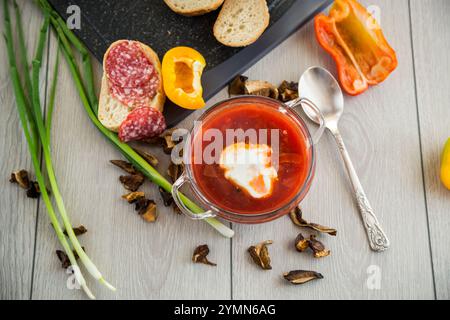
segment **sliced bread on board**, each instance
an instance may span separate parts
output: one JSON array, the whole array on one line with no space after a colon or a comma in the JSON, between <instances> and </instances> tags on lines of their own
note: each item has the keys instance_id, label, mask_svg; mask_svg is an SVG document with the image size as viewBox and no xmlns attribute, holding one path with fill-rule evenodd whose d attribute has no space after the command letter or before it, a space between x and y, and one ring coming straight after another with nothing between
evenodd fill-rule
<instances>
[{"instance_id":1,"label":"sliced bread on board","mask_svg":"<svg viewBox=\"0 0 450 320\"><path fill-rule=\"evenodd\" d=\"M170 9L179 14L189 16L196 16L208 13L217 9L221 6L224 0L163 0L170 8Z\"/></svg>"},{"instance_id":2,"label":"sliced bread on board","mask_svg":"<svg viewBox=\"0 0 450 320\"><path fill-rule=\"evenodd\" d=\"M218 41L227 46L236 47L241 47L249 45L256 41L262 34L269 25L270 16L266 0L226 0L223 5L213 29L214 35Z\"/></svg>"}]
</instances>

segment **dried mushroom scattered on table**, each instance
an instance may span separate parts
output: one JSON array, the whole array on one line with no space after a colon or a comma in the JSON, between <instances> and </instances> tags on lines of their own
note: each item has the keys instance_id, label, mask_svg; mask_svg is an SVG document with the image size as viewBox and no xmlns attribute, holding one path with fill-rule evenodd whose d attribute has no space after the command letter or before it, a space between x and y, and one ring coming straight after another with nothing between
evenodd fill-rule
<instances>
[{"instance_id":1,"label":"dried mushroom scattered on table","mask_svg":"<svg viewBox=\"0 0 450 320\"><path fill-rule=\"evenodd\" d=\"M131 204L135 204L135 210L139 215L143 219L148 222L156 222L158 214L157 213L157 206L155 201L145 198L145 194L142 192L136 192L123 196ZM127 198L128 195L128 200Z\"/></svg>"},{"instance_id":2,"label":"dried mushroom scattered on table","mask_svg":"<svg viewBox=\"0 0 450 320\"><path fill-rule=\"evenodd\" d=\"M11 177L9 181L12 183L17 183L21 188L26 189L26 190L30 188L30 184L29 175L27 171L25 170L21 170L11 173Z\"/></svg>"},{"instance_id":3,"label":"dried mushroom scattered on table","mask_svg":"<svg viewBox=\"0 0 450 320\"><path fill-rule=\"evenodd\" d=\"M298 83L295 82L283 81L279 88L278 87L279 96L279 100L283 102L286 102L297 99L299 97L298 92Z\"/></svg>"},{"instance_id":4,"label":"dried mushroom scattered on table","mask_svg":"<svg viewBox=\"0 0 450 320\"><path fill-rule=\"evenodd\" d=\"M64 251L58 250L56 250L56 254L61 263L62 267L62 268L67 269L71 264L69 259L67 255Z\"/></svg>"},{"instance_id":5,"label":"dried mushroom scattered on table","mask_svg":"<svg viewBox=\"0 0 450 320\"><path fill-rule=\"evenodd\" d=\"M26 191L28 192L26 193L28 198L37 199L40 197L41 193L40 188L38 182L34 181L33 180L30 184L30 188Z\"/></svg>"},{"instance_id":6,"label":"dried mushroom scattered on table","mask_svg":"<svg viewBox=\"0 0 450 320\"><path fill-rule=\"evenodd\" d=\"M207 258L207 256L209 253L209 249L208 245L204 244L199 246L195 249L193 254L192 261L195 263L201 263L212 266L216 266L218 264L210 262Z\"/></svg>"},{"instance_id":7,"label":"dried mushroom scattered on table","mask_svg":"<svg viewBox=\"0 0 450 320\"><path fill-rule=\"evenodd\" d=\"M297 251L302 252L306 251L310 246L309 239L304 238L304 236L300 233L297 237L295 241L295 246L297 250Z\"/></svg>"},{"instance_id":8,"label":"dried mushroom scattered on table","mask_svg":"<svg viewBox=\"0 0 450 320\"><path fill-rule=\"evenodd\" d=\"M163 188L159 187L159 191L165 207L169 207L173 205L174 201L172 196L171 193L165 191Z\"/></svg>"},{"instance_id":9,"label":"dried mushroom scattered on table","mask_svg":"<svg viewBox=\"0 0 450 320\"><path fill-rule=\"evenodd\" d=\"M313 271L295 270L296 271L291 271L283 275L285 279L293 284L298 285L304 284L311 281L320 279L324 279L323 278L322 274Z\"/></svg>"},{"instance_id":10,"label":"dried mushroom scattered on table","mask_svg":"<svg viewBox=\"0 0 450 320\"><path fill-rule=\"evenodd\" d=\"M124 187L126 189L132 192L136 191L141 187L144 182L144 177L140 174L133 174L135 175L121 176L119 177L120 181Z\"/></svg>"},{"instance_id":11,"label":"dried mushroom scattered on table","mask_svg":"<svg viewBox=\"0 0 450 320\"><path fill-rule=\"evenodd\" d=\"M287 102L298 98L298 82L283 81L279 87L277 88L272 84L266 81L256 80L249 80L246 76L238 75L229 85L228 91L230 95L253 95L269 97L278 100L282 102Z\"/></svg>"},{"instance_id":12,"label":"dried mushroom scattered on table","mask_svg":"<svg viewBox=\"0 0 450 320\"><path fill-rule=\"evenodd\" d=\"M72 228L74 233L75 233L76 236L79 236L84 234L87 233L87 229L82 225L81 226L73 228ZM65 230L63 231L64 235L68 236L67 230Z\"/></svg>"},{"instance_id":13,"label":"dried mushroom scattered on table","mask_svg":"<svg viewBox=\"0 0 450 320\"><path fill-rule=\"evenodd\" d=\"M157 218L157 207L156 203L152 200L149 200L146 207L142 207L139 211L138 213L145 221L150 222L155 222Z\"/></svg>"},{"instance_id":14,"label":"dried mushroom scattered on table","mask_svg":"<svg viewBox=\"0 0 450 320\"><path fill-rule=\"evenodd\" d=\"M144 197L138 199L134 202L135 206L135 211L139 212L146 209L150 202L150 200Z\"/></svg>"},{"instance_id":15,"label":"dried mushroom scattered on table","mask_svg":"<svg viewBox=\"0 0 450 320\"><path fill-rule=\"evenodd\" d=\"M229 91L228 89L230 95L241 95L245 94L245 84L248 79L249 78L241 75L239 75L230 83L229 87Z\"/></svg>"},{"instance_id":16,"label":"dried mushroom scattered on table","mask_svg":"<svg viewBox=\"0 0 450 320\"><path fill-rule=\"evenodd\" d=\"M173 183L175 183L182 174L184 171L184 164L178 164L178 165L171 162L168 169L167 173Z\"/></svg>"},{"instance_id":17,"label":"dried mushroom scattered on table","mask_svg":"<svg viewBox=\"0 0 450 320\"><path fill-rule=\"evenodd\" d=\"M322 242L321 242L317 240L315 235L311 235L309 239L306 238L300 233L297 237L295 241L295 246L297 251L301 252L305 252L307 249L311 249L315 258L321 258L326 257L330 255L330 250L326 250L326 249Z\"/></svg>"},{"instance_id":18,"label":"dried mushroom scattered on table","mask_svg":"<svg viewBox=\"0 0 450 320\"><path fill-rule=\"evenodd\" d=\"M131 163L121 160L110 160L110 162L120 168L126 172L131 175L135 175L139 173L138 172Z\"/></svg>"},{"instance_id":19,"label":"dried mushroom scattered on table","mask_svg":"<svg viewBox=\"0 0 450 320\"><path fill-rule=\"evenodd\" d=\"M56 250L56 254L61 263L62 268L66 269L70 267L71 265L69 258L65 252L61 250ZM79 258L78 253L77 255L76 251L73 251L73 254L76 260L80 259ZM86 248L82 247L82 250L85 251L85 249Z\"/></svg>"},{"instance_id":20,"label":"dried mushroom scattered on table","mask_svg":"<svg viewBox=\"0 0 450 320\"><path fill-rule=\"evenodd\" d=\"M317 224L313 223L310 223L303 219L302 215L303 215L302 211L300 207L296 207L295 209L290 212L290 217L293 223L298 226L301 227L308 228L317 231L321 233L325 233L334 236L338 235L337 234L337 230Z\"/></svg>"},{"instance_id":21,"label":"dried mushroom scattered on table","mask_svg":"<svg viewBox=\"0 0 450 320\"><path fill-rule=\"evenodd\" d=\"M136 170L136 168L130 163L126 161L120 160L111 160L110 162L123 170L129 174L130 175L124 176L120 176L119 180L127 190L133 192L137 191L144 182L145 178L144 178L143 174Z\"/></svg>"},{"instance_id":22,"label":"dried mushroom scattered on table","mask_svg":"<svg viewBox=\"0 0 450 320\"><path fill-rule=\"evenodd\" d=\"M37 181L31 181L29 177L29 173L25 170L20 170L12 173L11 174L9 181L12 183L18 184L20 188L27 190L26 194L28 198L37 199L41 196L41 191L39 185ZM48 194L51 192L47 190Z\"/></svg>"},{"instance_id":23,"label":"dried mushroom scattered on table","mask_svg":"<svg viewBox=\"0 0 450 320\"><path fill-rule=\"evenodd\" d=\"M167 192L163 189L160 187L159 186L159 191L165 207L172 207L175 213L180 214L182 214L181 210L179 209L174 200L171 194L172 193Z\"/></svg>"},{"instance_id":24,"label":"dried mushroom scattered on table","mask_svg":"<svg viewBox=\"0 0 450 320\"><path fill-rule=\"evenodd\" d=\"M246 81L245 86L245 94L248 95L252 95L268 97L275 99L278 99L279 95L278 90L275 86L268 82L266 81L255 80L251 81Z\"/></svg>"},{"instance_id":25,"label":"dried mushroom scattered on table","mask_svg":"<svg viewBox=\"0 0 450 320\"><path fill-rule=\"evenodd\" d=\"M156 156L155 156L148 152L138 148L133 148L141 157L153 167L155 167L158 165L159 161Z\"/></svg>"},{"instance_id":26,"label":"dried mushroom scattered on table","mask_svg":"<svg viewBox=\"0 0 450 320\"><path fill-rule=\"evenodd\" d=\"M132 204L136 202L138 200L145 197L145 193L143 192L133 192L126 194L121 197L124 199L129 203Z\"/></svg>"},{"instance_id":27,"label":"dried mushroom scattered on table","mask_svg":"<svg viewBox=\"0 0 450 320\"><path fill-rule=\"evenodd\" d=\"M174 202L172 206L174 211L174 212L179 215L183 214L182 213L181 209L180 209Z\"/></svg>"},{"instance_id":28,"label":"dried mushroom scattered on table","mask_svg":"<svg viewBox=\"0 0 450 320\"><path fill-rule=\"evenodd\" d=\"M249 253L255 263L265 270L269 270L272 269L271 264L270 266L271 261L268 250L267 246L273 243L273 241L271 240L267 240L255 246L251 246L248 250Z\"/></svg>"},{"instance_id":29,"label":"dried mushroom scattered on table","mask_svg":"<svg viewBox=\"0 0 450 320\"><path fill-rule=\"evenodd\" d=\"M314 235L311 235L309 241L309 246L313 251L314 257L317 258L321 258L326 257L330 255L330 250L326 250L325 246L319 241L318 241Z\"/></svg>"},{"instance_id":30,"label":"dried mushroom scattered on table","mask_svg":"<svg viewBox=\"0 0 450 320\"><path fill-rule=\"evenodd\" d=\"M145 142L154 145L162 147L164 152L165 153L169 155L171 154L174 147L181 142L182 142L182 138L180 137L179 141L174 141L172 136L175 131L180 129L178 128L171 128L162 133L160 136L152 138L145 140Z\"/></svg>"},{"instance_id":31,"label":"dried mushroom scattered on table","mask_svg":"<svg viewBox=\"0 0 450 320\"><path fill-rule=\"evenodd\" d=\"M166 154L171 154L171 153L173 149L180 141L174 141L172 136L174 131L178 129L177 128L173 128L168 130L161 135L162 141L162 145L163 149Z\"/></svg>"}]
</instances>

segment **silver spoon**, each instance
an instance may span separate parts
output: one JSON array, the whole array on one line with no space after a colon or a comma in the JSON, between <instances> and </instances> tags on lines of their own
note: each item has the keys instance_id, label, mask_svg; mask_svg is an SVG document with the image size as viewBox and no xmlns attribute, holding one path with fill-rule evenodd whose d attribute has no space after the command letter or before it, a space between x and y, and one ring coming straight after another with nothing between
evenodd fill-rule
<instances>
[{"instance_id":1,"label":"silver spoon","mask_svg":"<svg viewBox=\"0 0 450 320\"><path fill-rule=\"evenodd\" d=\"M375 251L384 251L389 247L390 243L379 223L367 198L353 165L341 135L338 129L338 123L343 113L344 107L344 98L340 86L336 80L326 69L319 67L312 67L305 72L300 79L299 90L300 99L305 99L313 102L322 114L324 120L320 119L320 115L308 106L302 106L305 113L312 121L318 124L324 122L325 127L329 129L336 141L342 157L354 191L355 197L368 237L371 249Z\"/></svg>"}]
</instances>

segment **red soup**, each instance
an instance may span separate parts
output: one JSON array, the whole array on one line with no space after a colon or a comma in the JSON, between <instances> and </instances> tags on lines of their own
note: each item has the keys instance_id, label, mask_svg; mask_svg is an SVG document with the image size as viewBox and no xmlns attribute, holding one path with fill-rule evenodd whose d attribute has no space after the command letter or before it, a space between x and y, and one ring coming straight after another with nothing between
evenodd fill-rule
<instances>
[{"instance_id":1,"label":"red soup","mask_svg":"<svg viewBox=\"0 0 450 320\"><path fill-rule=\"evenodd\" d=\"M277 131L278 135L276 146L279 154L278 168L272 176L272 180L270 184L270 192L263 196L250 192L228 177L222 162L208 163L204 161L198 161L198 156L192 152L191 165L195 183L205 198L219 208L239 214L258 214L271 212L284 207L294 200L307 180L311 167L311 155L308 141L306 135L297 119L275 104L254 102L248 103L231 104L213 111L204 118L201 128L193 137L193 145L200 145L204 155L210 143L218 143L210 138L205 139L205 133L209 128L222 133L222 154L231 145L236 145L240 142L248 146L249 141L229 141L225 138L230 129L241 129L245 131L253 129L258 132L262 129L266 129L268 133L264 142L265 149L260 148L259 151L270 149L276 145L270 132ZM261 141L258 141L258 146L262 145Z\"/></svg>"}]
</instances>

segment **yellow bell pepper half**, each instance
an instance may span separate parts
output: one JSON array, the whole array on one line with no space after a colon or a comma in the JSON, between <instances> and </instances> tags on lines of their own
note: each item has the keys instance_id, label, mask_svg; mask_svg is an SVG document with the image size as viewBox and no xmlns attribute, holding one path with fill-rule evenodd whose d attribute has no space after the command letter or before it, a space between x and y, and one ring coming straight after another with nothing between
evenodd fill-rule
<instances>
[{"instance_id":1,"label":"yellow bell pepper half","mask_svg":"<svg viewBox=\"0 0 450 320\"><path fill-rule=\"evenodd\" d=\"M441 159L441 170L440 174L441 176L441 180L445 187L450 190L450 139L448 139L444 148L444 150Z\"/></svg>"},{"instance_id":2,"label":"yellow bell pepper half","mask_svg":"<svg viewBox=\"0 0 450 320\"><path fill-rule=\"evenodd\" d=\"M165 94L172 102L181 107L187 109L198 109L205 106L205 102L203 98L203 90L201 82L201 77L206 64L204 57L194 49L187 47L175 47L167 52L163 58L162 67L162 72Z\"/></svg>"}]
</instances>

